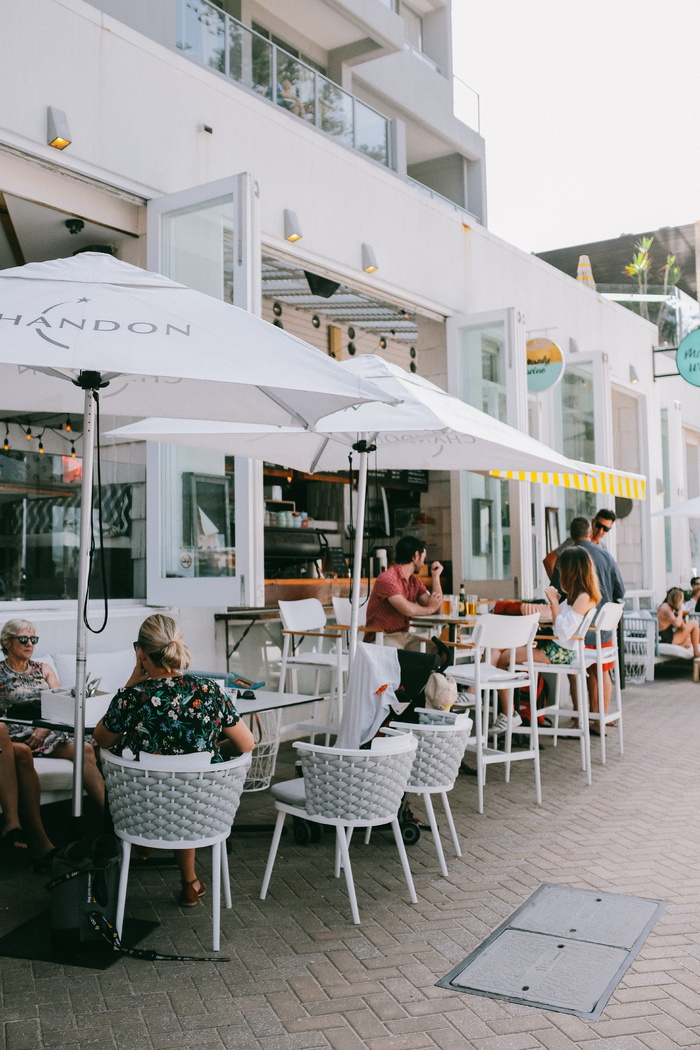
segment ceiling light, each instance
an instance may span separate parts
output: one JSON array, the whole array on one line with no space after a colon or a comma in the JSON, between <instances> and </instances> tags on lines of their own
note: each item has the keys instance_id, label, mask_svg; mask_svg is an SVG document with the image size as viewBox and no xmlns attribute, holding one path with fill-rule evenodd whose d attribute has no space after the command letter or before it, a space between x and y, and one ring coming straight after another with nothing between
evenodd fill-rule
<instances>
[{"instance_id":1,"label":"ceiling light","mask_svg":"<svg viewBox=\"0 0 700 1050\"><path fill-rule=\"evenodd\" d=\"M285 209L284 212L284 235L287 240L292 243L301 239L303 235L295 212Z\"/></svg>"},{"instance_id":2,"label":"ceiling light","mask_svg":"<svg viewBox=\"0 0 700 1050\"><path fill-rule=\"evenodd\" d=\"M71 137L65 112L50 105L47 110L47 141L50 146L62 150L71 144Z\"/></svg>"},{"instance_id":3,"label":"ceiling light","mask_svg":"<svg viewBox=\"0 0 700 1050\"><path fill-rule=\"evenodd\" d=\"M379 345L382 349L386 349L387 345L387 341L385 337L382 336L379 341Z\"/></svg>"},{"instance_id":4,"label":"ceiling light","mask_svg":"<svg viewBox=\"0 0 700 1050\"><path fill-rule=\"evenodd\" d=\"M71 235L78 235L83 229L85 224L84 221L78 218L73 218L65 220L64 224L69 231Z\"/></svg>"},{"instance_id":5,"label":"ceiling light","mask_svg":"<svg viewBox=\"0 0 700 1050\"><path fill-rule=\"evenodd\" d=\"M378 265L374 251L371 245L364 243L362 245L362 267L365 272L372 273L378 269Z\"/></svg>"}]
</instances>

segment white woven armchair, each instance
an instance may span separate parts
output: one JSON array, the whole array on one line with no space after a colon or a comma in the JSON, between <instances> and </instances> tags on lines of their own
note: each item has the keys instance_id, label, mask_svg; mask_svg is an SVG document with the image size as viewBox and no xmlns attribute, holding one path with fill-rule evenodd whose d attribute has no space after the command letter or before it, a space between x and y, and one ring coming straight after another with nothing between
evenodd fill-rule
<instances>
[{"instance_id":1,"label":"white woven armchair","mask_svg":"<svg viewBox=\"0 0 700 1050\"><path fill-rule=\"evenodd\" d=\"M229 835L238 807L251 756L246 754L227 762L211 764L211 756L207 753L179 756L153 755L141 752L139 761L125 759L103 749L101 756L108 798L116 835L122 840L122 864L119 887L116 926L121 938L132 844L161 849L182 849L212 846L213 951L220 948L220 898L222 873L226 908L232 908L227 852L222 843Z\"/></svg>"},{"instance_id":2,"label":"white woven armchair","mask_svg":"<svg viewBox=\"0 0 700 1050\"><path fill-rule=\"evenodd\" d=\"M472 729L472 720L467 714L454 715L451 724L414 724L395 721L390 722L390 729L406 733L411 732L415 737L418 745L406 791L410 793L419 794L423 799L443 876L448 876L448 871L431 797L432 793L440 795L457 857L462 856L456 830L447 795L454 786Z\"/></svg>"},{"instance_id":3,"label":"white woven armchair","mask_svg":"<svg viewBox=\"0 0 700 1050\"><path fill-rule=\"evenodd\" d=\"M260 896L261 900L266 897L286 815L290 814L301 819L336 827L336 878L344 868L354 924L360 921L348 848L353 830L391 823L411 901L418 903L399 826L397 814L410 775L417 744L412 734L401 734L390 738L379 738L373 741L371 750L340 749L299 742L294 744L302 763L303 778L276 784L272 789L278 815Z\"/></svg>"}]
</instances>

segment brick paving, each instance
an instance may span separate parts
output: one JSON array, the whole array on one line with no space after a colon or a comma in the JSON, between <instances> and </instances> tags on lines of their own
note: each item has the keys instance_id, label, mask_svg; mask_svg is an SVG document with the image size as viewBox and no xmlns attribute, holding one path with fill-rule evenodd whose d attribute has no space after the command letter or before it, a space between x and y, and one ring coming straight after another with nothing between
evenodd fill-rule
<instances>
[{"instance_id":1,"label":"brick paving","mask_svg":"<svg viewBox=\"0 0 700 1050\"><path fill-rule=\"evenodd\" d=\"M289 834L283 839L267 902L257 899L270 837L264 832L236 833L231 857L234 911L222 911L222 953L230 962L156 963L122 958L106 972L5 958L0 961L2 1000L0 1050L113 1050L174 1050L183 1046L204 1050L418 1050L422 1048L493 1050L659 1050L700 1047L700 780L697 769L700 746L699 689L684 672L625 690L626 751L620 759L615 735L609 732L607 767L600 766L595 741L593 785L587 788L579 767L577 743L546 741L542 756L543 806L535 806L530 762L516 764L506 785L501 767L489 772L484 816L475 813L475 779L461 776L450 798L465 854L459 861L445 845L450 877L441 878L428 832L408 851L420 903L410 905L390 835L375 832L369 845L354 842L352 854L362 925L352 926L343 881L332 878L333 838L301 849ZM543 881L664 899L670 903L597 1022L435 988L433 983L474 948ZM134 869L126 913L162 922L144 943L165 952L210 954L209 904L186 911L175 906L176 871L168 861ZM5 870L1 877L0 934L46 908L45 877ZM246 796L237 824L272 819L273 809L266 796ZM292 752L286 748L278 772L290 775Z\"/></svg>"}]
</instances>

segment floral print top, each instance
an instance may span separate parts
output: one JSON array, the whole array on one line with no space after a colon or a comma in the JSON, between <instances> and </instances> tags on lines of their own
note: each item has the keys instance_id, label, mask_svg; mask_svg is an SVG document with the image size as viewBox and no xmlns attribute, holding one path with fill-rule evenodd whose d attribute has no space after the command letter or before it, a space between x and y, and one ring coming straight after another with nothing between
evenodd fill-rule
<instances>
[{"instance_id":1,"label":"floral print top","mask_svg":"<svg viewBox=\"0 0 700 1050\"><path fill-rule=\"evenodd\" d=\"M222 761L218 748L218 741L224 729L235 725L240 718L233 704L214 681L186 674L180 674L167 678L151 679L140 684L120 689L113 698L103 720L104 727L110 732L120 734L120 739L112 750L118 755L127 747L137 756L142 750L148 753L175 755L203 751L213 752L212 762Z\"/></svg>"}]
</instances>

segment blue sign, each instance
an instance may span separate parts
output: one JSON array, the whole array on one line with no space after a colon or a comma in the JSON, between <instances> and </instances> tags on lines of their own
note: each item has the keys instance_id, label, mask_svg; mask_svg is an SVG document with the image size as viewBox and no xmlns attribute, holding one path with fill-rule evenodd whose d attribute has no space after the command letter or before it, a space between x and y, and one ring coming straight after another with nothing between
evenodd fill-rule
<instances>
[{"instance_id":1,"label":"blue sign","mask_svg":"<svg viewBox=\"0 0 700 1050\"><path fill-rule=\"evenodd\" d=\"M700 386L700 328L689 333L681 342L676 353L676 362L679 373L684 380L695 386Z\"/></svg>"}]
</instances>

